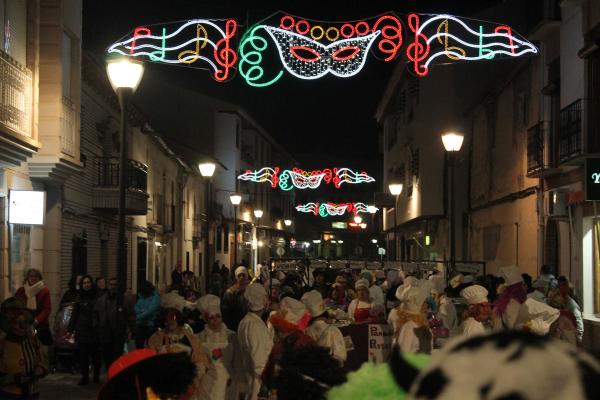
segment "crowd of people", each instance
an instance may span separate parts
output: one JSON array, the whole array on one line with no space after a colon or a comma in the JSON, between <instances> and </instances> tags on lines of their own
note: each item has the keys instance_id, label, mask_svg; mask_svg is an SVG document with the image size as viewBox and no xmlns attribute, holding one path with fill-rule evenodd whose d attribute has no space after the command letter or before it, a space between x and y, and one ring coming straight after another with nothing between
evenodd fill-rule
<instances>
[{"instance_id":1,"label":"crowd of people","mask_svg":"<svg viewBox=\"0 0 600 400\"><path fill-rule=\"evenodd\" d=\"M188 399L222 399L297 398L298 388L321 399L330 388L345 382L348 344L339 328L345 324L387 324L391 327L394 347L403 354L430 354L453 336L476 337L491 332L520 331L553 338L578 347L583 339L583 321L576 297L566 277L555 278L550 268L545 266L535 281L514 266L501 268L499 275L476 276L456 274L449 279L439 270L418 277L395 270L386 271L318 269L312 271L312 280L292 270L286 273L259 263L255 274L243 265L231 271L215 262L205 292L194 274L178 265L173 269L170 288L161 295L149 280L140 282L137 295L118 296L116 278L74 276L61 300L54 333L50 328L49 318L52 309L49 292L38 269L28 270L22 287L1 305L0 327L5 334L0 349L0 397L29 399L38 396L38 380L50 372L48 349L72 346L81 373L80 386L100 381L102 366L108 375L99 399L133 398L150 399L150 394L180 392ZM149 379L146 387L131 395L128 380L145 372L132 368L132 364L147 365L165 362L176 370L185 364L194 372L180 375L179 387L157 386ZM187 358L165 357L153 358L184 353Z\"/></svg>"}]
</instances>

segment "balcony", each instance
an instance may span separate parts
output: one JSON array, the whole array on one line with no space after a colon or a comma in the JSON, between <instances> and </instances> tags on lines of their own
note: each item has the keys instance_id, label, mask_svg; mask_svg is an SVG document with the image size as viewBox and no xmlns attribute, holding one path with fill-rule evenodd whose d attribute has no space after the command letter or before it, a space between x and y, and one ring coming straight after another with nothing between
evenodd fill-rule
<instances>
[{"instance_id":1,"label":"balcony","mask_svg":"<svg viewBox=\"0 0 600 400\"><path fill-rule=\"evenodd\" d=\"M120 170L119 159L116 157L100 157L95 159L95 165L97 176L97 182L93 189L93 208L117 213L119 202L119 174ZM146 165L133 160L128 160L127 169L126 196L126 215L146 215L148 207L147 180L148 169Z\"/></svg>"},{"instance_id":2,"label":"balcony","mask_svg":"<svg viewBox=\"0 0 600 400\"><path fill-rule=\"evenodd\" d=\"M532 178L541 178L552 174L558 171L555 167L554 147L554 143L551 132L549 121L541 121L527 131L527 177Z\"/></svg>"},{"instance_id":3,"label":"balcony","mask_svg":"<svg viewBox=\"0 0 600 400\"><path fill-rule=\"evenodd\" d=\"M583 142L583 103L581 98L561 110L560 115L560 127L558 141L558 156L560 164L577 162L584 153Z\"/></svg>"},{"instance_id":4,"label":"balcony","mask_svg":"<svg viewBox=\"0 0 600 400\"><path fill-rule=\"evenodd\" d=\"M32 98L33 88L31 71L22 66L5 53L0 50L0 166L17 166L38 150L39 144L32 137Z\"/></svg>"}]
</instances>

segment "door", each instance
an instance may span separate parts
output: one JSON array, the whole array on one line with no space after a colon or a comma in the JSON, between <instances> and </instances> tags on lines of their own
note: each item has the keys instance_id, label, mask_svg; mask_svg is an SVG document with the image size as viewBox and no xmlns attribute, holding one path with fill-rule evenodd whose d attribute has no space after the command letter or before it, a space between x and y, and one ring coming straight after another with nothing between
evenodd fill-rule
<instances>
[{"instance_id":1,"label":"door","mask_svg":"<svg viewBox=\"0 0 600 400\"><path fill-rule=\"evenodd\" d=\"M147 238L137 237L137 286L139 289L141 282L147 279Z\"/></svg>"},{"instance_id":2,"label":"door","mask_svg":"<svg viewBox=\"0 0 600 400\"><path fill-rule=\"evenodd\" d=\"M85 233L79 236L74 234L72 240L72 276L87 275L87 241Z\"/></svg>"}]
</instances>

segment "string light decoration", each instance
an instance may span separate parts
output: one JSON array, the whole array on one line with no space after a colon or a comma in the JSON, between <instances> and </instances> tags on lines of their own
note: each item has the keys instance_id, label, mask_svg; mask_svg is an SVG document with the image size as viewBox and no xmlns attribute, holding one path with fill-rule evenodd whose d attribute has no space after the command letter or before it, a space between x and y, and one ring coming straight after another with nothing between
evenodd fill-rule
<instances>
[{"instance_id":1,"label":"string light decoration","mask_svg":"<svg viewBox=\"0 0 600 400\"><path fill-rule=\"evenodd\" d=\"M329 75L344 78L352 77L362 71L369 53L389 63L404 54L411 65L410 70L418 76L427 76L432 65L510 57L514 58L537 53L537 48L507 25L457 17L447 14L416 14L400 15L389 12L376 17L349 22L321 22L277 12L249 28L242 36L237 47L233 45L240 25L233 19L219 20L195 19L180 23L136 27L128 37L110 46L108 52L155 62L184 65L210 69L215 80L222 82L231 79L236 68L249 86L264 87L277 83L286 72L299 79L314 80ZM269 71L267 65L273 69L269 56L279 60L281 66Z\"/></svg>"},{"instance_id":2,"label":"string light decoration","mask_svg":"<svg viewBox=\"0 0 600 400\"><path fill-rule=\"evenodd\" d=\"M237 62L237 53L232 47L232 39L236 36L238 24L236 20L232 19L223 20L195 19L180 23L171 23L159 26L146 26L136 27L130 37L112 44L108 49L107 53L143 59L150 61L171 64L177 64L211 69L214 80L222 82L228 79Z\"/></svg>"},{"instance_id":3,"label":"string light decoration","mask_svg":"<svg viewBox=\"0 0 600 400\"><path fill-rule=\"evenodd\" d=\"M360 213L369 213L369 207L374 207L361 202L353 203L341 203L337 204L332 202L320 203L311 202L304 204L299 204L296 208L297 212L310 213L323 217L336 216L340 216L349 213L357 214Z\"/></svg>"},{"instance_id":4,"label":"string light decoration","mask_svg":"<svg viewBox=\"0 0 600 400\"><path fill-rule=\"evenodd\" d=\"M332 184L339 189L343 183L351 184L370 183L376 180L365 172L357 172L353 171L348 168L338 168L308 171L297 168L281 170L279 167L264 167L256 171L248 170L238 176L239 180L261 183L268 182L273 188L278 187L284 191L288 191L294 189L317 189L322 183L327 184Z\"/></svg>"}]
</instances>

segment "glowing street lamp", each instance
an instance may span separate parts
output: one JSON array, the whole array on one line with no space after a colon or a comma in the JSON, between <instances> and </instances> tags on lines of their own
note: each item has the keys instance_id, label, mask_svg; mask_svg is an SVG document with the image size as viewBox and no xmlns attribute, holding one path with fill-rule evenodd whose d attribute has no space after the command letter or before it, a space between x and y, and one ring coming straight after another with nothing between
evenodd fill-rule
<instances>
[{"instance_id":1,"label":"glowing street lamp","mask_svg":"<svg viewBox=\"0 0 600 400\"><path fill-rule=\"evenodd\" d=\"M112 87L117 95L121 111L120 130L119 187L118 220L118 254L117 271L118 293L118 304L122 306L126 289L127 275L127 244L125 230L126 184L128 180L127 173L127 163L128 155L126 133L126 127L127 121L126 110L129 100L137 88L143 75L144 67L142 63L128 59L112 59L107 62L107 74Z\"/></svg>"},{"instance_id":2,"label":"glowing street lamp","mask_svg":"<svg viewBox=\"0 0 600 400\"><path fill-rule=\"evenodd\" d=\"M449 187L450 193L449 221L450 251L450 261L451 269L454 269L456 259L455 240L455 170L456 154L461 149L465 136L459 133L450 132L442 135L442 141L445 149L448 155L448 160L450 176L450 183Z\"/></svg>"},{"instance_id":3,"label":"glowing street lamp","mask_svg":"<svg viewBox=\"0 0 600 400\"><path fill-rule=\"evenodd\" d=\"M390 193L395 196L394 217L394 226L393 231L394 235L393 256L395 262L397 259L397 208L398 198L401 193L403 188L403 184L394 182L388 185Z\"/></svg>"},{"instance_id":4,"label":"glowing street lamp","mask_svg":"<svg viewBox=\"0 0 600 400\"><path fill-rule=\"evenodd\" d=\"M212 218L212 190L211 179L214 174L216 168L216 164L211 162L205 162L198 165L201 176L205 178L206 182L205 198L206 216L205 227L206 237L204 243L204 277L209 277L210 253L209 237L210 235L210 221ZM206 290L208 290L209 283L206 279Z\"/></svg>"},{"instance_id":5,"label":"glowing street lamp","mask_svg":"<svg viewBox=\"0 0 600 400\"><path fill-rule=\"evenodd\" d=\"M284 221L284 225L287 227L291 226L292 224L292 220L288 219L285 219Z\"/></svg>"},{"instance_id":6,"label":"glowing street lamp","mask_svg":"<svg viewBox=\"0 0 600 400\"><path fill-rule=\"evenodd\" d=\"M242 200L242 196L238 194L233 194L231 195L230 196L230 201L234 208L234 256L233 258L234 260L232 268L236 268L237 262L237 249L238 245L237 240L237 209Z\"/></svg>"},{"instance_id":7,"label":"glowing street lamp","mask_svg":"<svg viewBox=\"0 0 600 400\"><path fill-rule=\"evenodd\" d=\"M362 217L361 217L357 215L353 218L355 223L358 225L360 225L362 222Z\"/></svg>"}]
</instances>

